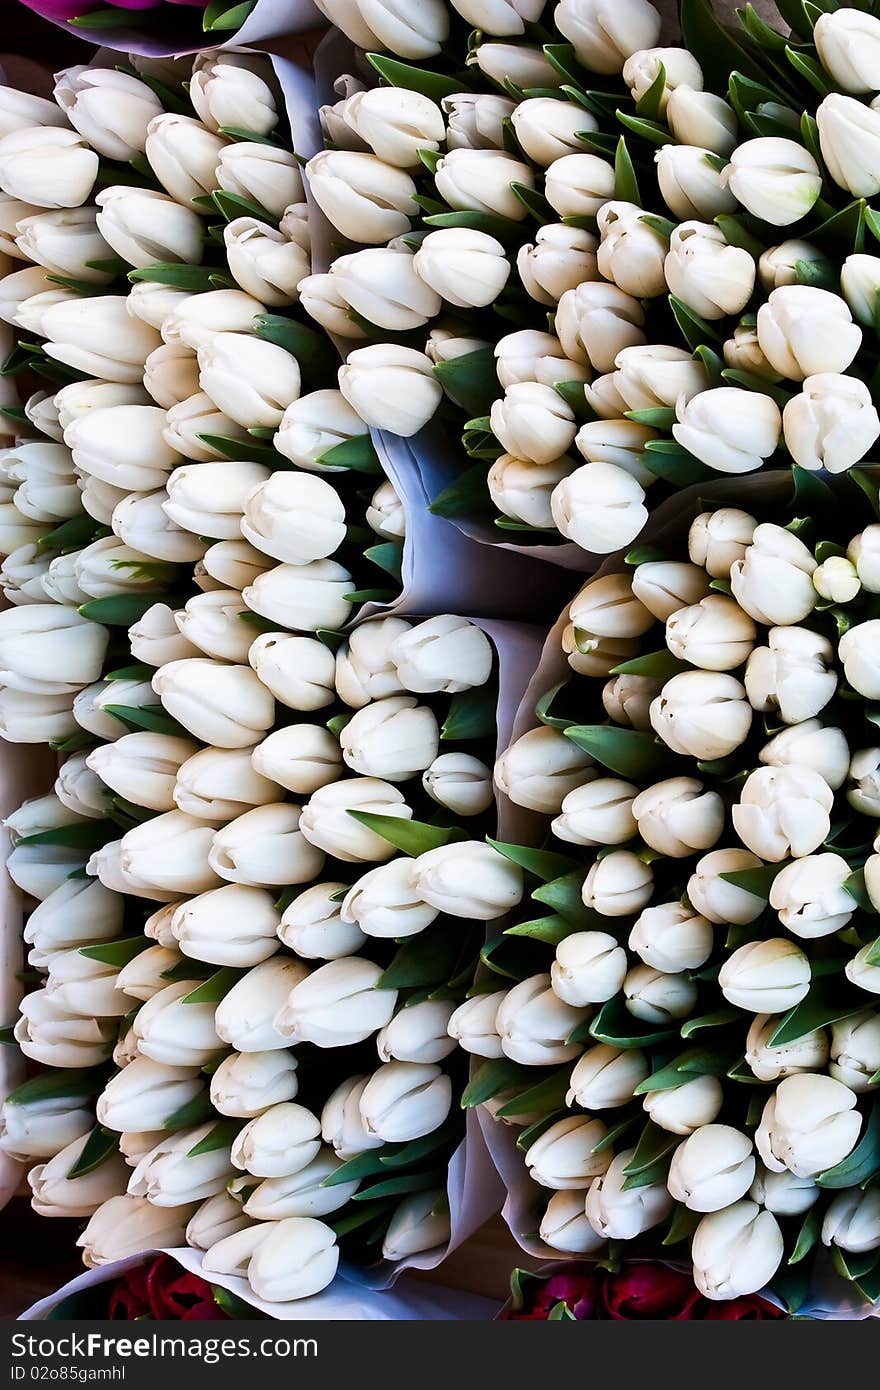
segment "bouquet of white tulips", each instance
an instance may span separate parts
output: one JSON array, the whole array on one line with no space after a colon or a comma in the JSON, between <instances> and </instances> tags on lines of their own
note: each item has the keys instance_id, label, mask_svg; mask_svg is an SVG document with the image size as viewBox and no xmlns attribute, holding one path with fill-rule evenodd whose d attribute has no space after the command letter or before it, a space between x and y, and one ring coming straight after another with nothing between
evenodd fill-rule
<instances>
[{"instance_id":1,"label":"bouquet of white tulips","mask_svg":"<svg viewBox=\"0 0 880 1390\"><path fill-rule=\"evenodd\" d=\"M79 1243L90 1266L170 1243L203 1250L206 1272L245 1275L258 1298L281 1303L325 1288L342 1255L387 1282L403 1261L433 1264L470 1230L462 1199L465 1060L446 1026L472 981L486 921L516 902L519 873L483 842L495 826L491 767L537 651L536 633L441 612L423 618L381 613L399 593L406 520L364 423L337 387L334 349L296 307L310 256L309 217L278 80L266 56L238 52L200 55L184 92L177 66L161 81L142 69L72 68L56 77L56 105L0 89L0 197L4 260L0 310L11 330L2 381L29 391L21 408L7 389L4 414L15 441L0 454L4 611L0 616L0 723L7 741L51 744L61 757L55 788L9 815L8 873L30 907L24 931L29 986L3 1037L37 1072L4 1097L0 1150L26 1166L37 1212L88 1219ZM467 886L488 856L493 877Z\"/></svg>"},{"instance_id":2,"label":"bouquet of white tulips","mask_svg":"<svg viewBox=\"0 0 880 1390\"><path fill-rule=\"evenodd\" d=\"M338 100L321 108L327 147L306 166L312 194L335 230L331 262L303 288L304 309L349 342L348 376L365 419L408 436L428 426L414 443L424 459L443 451L459 477L434 498L434 509L473 531L494 515L494 539L528 545L575 568L632 543L671 488L781 465L781 449L803 470L844 472L868 455L880 432L865 341L873 332L880 259L869 253L876 226L871 94L880 20L849 9L781 15L781 27L796 24L790 38L774 31L747 6L736 36L721 25L708 0L681 0L682 47L657 47L662 21L648 0L562 0L556 5L451 0L450 5L406 6L396 42L383 32L386 46L409 61L351 53L352 76L338 79ZM359 3L334 8L334 18L357 45L366 45ZM433 43L414 42L431 17Z\"/></svg>"},{"instance_id":3,"label":"bouquet of white tulips","mask_svg":"<svg viewBox=\"0 0 880 1390\"><path fill-rule=\"evenodd\" d=\"M880 1295L880 1211L873 1182L880 1170L880 1031L878 949L877 750L873 739L878 581L871 556L880 536L875 509L849 479L829 488L815 520L800 512L785 474L776 474L753 494L751 511L685 493L683 518L658 532L654 549L608 566L582 588L550 639L537 699L522 711L525 726L496 766L496 783L512 804L542 814L549 835L540 849L501 843L498 848L531 875L532 908L487 946L485 990L456 1011L450 1026L464 1047L486 1060L465 1097L486 1110L486 1128L512 1192L514 1233L534 1250L598 1255L610 1240L679 1259L689 1246L697 1286L710 1299L734 1298L769 1286L795 1308L809 1299L817 1253L830 1246L834 1267L871 1303ZM490 1117L519 1128L514 1148Z\"/></svg>"}]
</instances>

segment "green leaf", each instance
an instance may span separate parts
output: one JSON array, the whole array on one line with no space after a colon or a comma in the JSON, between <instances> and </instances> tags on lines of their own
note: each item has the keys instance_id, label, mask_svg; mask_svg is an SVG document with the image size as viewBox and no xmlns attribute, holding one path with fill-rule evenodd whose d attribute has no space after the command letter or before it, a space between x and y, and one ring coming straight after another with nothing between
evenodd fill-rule
<instances>
[{"instance_id":1,"label":"green leaf","mask_svg":"<svg viewBox=\"0 0 880 1390\"><path fill-rule=\"evenodd\" d=\"M128 272L128 279L133 283L145 282L162 284L192 293L197 293L221 287L231 287L235 284L232 279L220 272L217 267L179 263L161 264L157 263ZM218 275L224 282L224 286L217 286L214 282Z\"/></svg>"},{"instance_id":2,"label":"green leaf","mask_svg":"<svg viewBox=\"0 0 880 1390\"><path fill-rule=\"evenodd\" d=\"M125 681L132 680L140 682L151 681L156 669L144 663L137 663L123 668L118 668L104 675L103 679L109 681Z\"/></svg>"},{"instance_id":3,"label":"green leaf","mask_svg":"<svg viewBox=\"0 0 880 1390\"><path fill-rule=\"evenodd\" d=\"M411 1141L398 1144L386 1144L381 1149L370 1152L378 1152L379 1161L383 1171L412 1166L445 1145L456 1142L460 1139L461 1120L452 1113L441 1127L426 1135Z\"/></svg>"},{"instance_id":4,"label":"green leaf","mask_svg":"<svg viewBox=\"0 0 880 1390\"><path fill-rule=\"evenodd\" d=\"M203 18L203 28L205 32L231 31L239 29L252 12L256 0L242 0L229 8L227 0L216 0L215 4L207 6ZM256 1316L253 1312L249 1316Z\"/></svg>"},{"instance_id":5,"label":"green leaf","mask_svg":"<svg viewBox=\"0 0 880 1390\"><path fill-rule=\"evenodd\" d=\"M100 1068L83 1069L54 1069L43 1073L23 1083L7 1094L4 1104L14 1106L25 1106L56 1099L85 1100L99 1093L106 1083L106 1075Z\"/></svg>"},{"instance_id":6,"label":"green leaf","mask_svg":"<svg viewBox=\"0 0 880 1390\"><path fill-rule=\"evenodd\" d=\"M530 848L500 841L487 837L487 842L500 853L519 866L547 883L572 871L576 866L576 862L568 856L544 850Z\"/></svg>"},{"instance_id":7,"label":"green leaf","mask_svg":"<svg viewBox=\"0 0 880 1390\"><path fill-rule=\"evenodd\" d=\"M490 738L494 738L496 731L497 691L493 681L483 686L456 693L451 699L447 716L441 727L440 739L448 742Z\"/></svg>"},{"instance_id":8,"label":"green leaf","mask_svg":"<svg viewBox=\"0 0 880 1390\"><path fill-rule=\"evenodd\" d=\"M596 761L620 776L638 781L650 776L668 761L668 754L652 733L609 725L570 725L563 733L578 747L590 754Z\"/></svg>"},{"instance_id":9,"label":"green leaf","mask_svg":"<svg viewBox=\"0 0 880 1390\"><path fill-rule=\"evenodd\" d=\"M685 449L674 441L660 440L648 440L640 460L654 475L676 488L681 489L699 484L717 481L717 475Z\"/></svg>"},{"instance_id":10,"label":"green leaf","mask_svg":"<svg viewBox=\"0 0 880 1390\"><path fill-rule=\"evenodd\" d=\"M666 70L662 61L657 64L657 75L647 90L642 95L636 103L636 111L638 116L654 122L658 121L662 115L663 105L663 98L666 91Z\"/></svg>"},{"instance_id":11,"label":"green leaf","mask_svg":"<svg viewBox=\"0 0 880 1390\"><path fill-rule=\"evenodd\" d=\"M773 51L781 51L786 47L787 41L786 37L774 29L763 21L750 2L744 10L738 11L739 17L750 36L758 46Z\"/></svg>"},{"instance_id":12,"label":"green leaf","mask_svg":"<svg viewBox=\"0 0 880 1390\"><path fill-rule=\"evenodd\" d=\"M620 136L615 153L614 170L615 177L614 192L615 198L642 207L642 200L634 167L626 144L625 137Z\"/></svg>"},{"instance_id":13,"label":"green leaf","mask_svg":"<svg viewBox=\"0 0 880 1390\"><path fill-rule=\"evenodd\" d=\"M686 1021L679 1030L681 1037L687 1039L697 1032L710 1028L723 1027L742 1018L741 1013L733 1006L720 1008L704 1015L696 1016Z\"/></svg>"},{"instance_id":14,"label":"green leaf","mask_svg":"<svg viewBox=\"0 0 880 1390\"><path fill-rule=\"evenodd\" d=\"M721 1077L725 1075L735 1056L728 1051L717 1051L704 1048L694 1048L686 1051L664 1066L655 1071L633 1089L634 1096L676 1088L699 1076L712 1076Z\"/></svg>"},{"instance_id":15,"label":"green leaf","mask_svg":"<svg viewBox=\"0 0 880 1390\"><path fill-rule=\"evenodd\" d=\"M400 583L402 575L403 543L399 541L390 541L368 547L364 552L364 558L374 564Z\"/></svg>"},{"instance_id":16,"label":"green leaf","mask_svg":"<svg viewBox=\"0 0 880 1390\"><path fill-rule=\"evenodd\" d=\"M434 515L449 518L460 516L475 516L486 511L490 501L486 478L487 470L484 464L477 464L461 473L455 481L443 490L432 500L428 510Z\"/></svg>"},{"instance_id":17,"label":"green leaf","mask_svg":"<svg viewBox=\"0 0 880 1390\"><path fill-rule=\"evenodd\" d=\"M180 725L168 715L161 705L134 707L107 704L103 707L106 713L134 729L180 736L186 733Z\"/></svg>"},{"instance_id":18,"label":"green leaf","mask_svg":"<svg viewBox=\"0 0 880 1390\"><path fill-rule=\"evenodd\" d=\"M65 22L76 29L80 27L101 30L121 29L126 30L137 28L147 22L147 16L123 7L106 7L69 19Z\"/></svg>"},{"instance_id":19,"label":"green leaf","mask_svg":"<svg viewBox=\"0 0 880 1390\"><path fill-rule=\"evenodd\" d=\"M153 606L158 602L163 602L168 596L164 593L135 593L114 595L90 600L78 607L79 614L94 622L108 626L131 627Z\"/></svg>"},{"instance_id":20,"label":"green leaf","mask_svg":"<svg viewBox=\"0 0 880 1390\"><path fill-rule=\"evenodd\" d=\"M83 548L92 541L110 535L110 529L102 526L86 513L64 522L38 540L37 545L39 550L56 550L60 553Z\"/></svg>"},{"instance_id":21,"label":"green leaf","mask_svg":"<svg viewBox=\"0 0 880 1390\"><path fill-rule=\"evenodd\" d=\"M839 1163L819 1174L815 1180L820 1187L836 1190L864 1185L880 1171L880 1102L874 1100L869 1117L860 1141L849 1155Z\"/></svg>"},{"instance_id":22,"label":"green leaf","mask_svg":"<svg viewBox=\"0 0 880 1390\"><path fill-rule=\"evenodd\" d=\"M509 245L514 244L522 234L521 224L515 220L505 218L488 213L469 210L457 211L433 211L424 217L425 226L432 228L465 228L484 232ZM498 307L496 300L496 313Z\"/></svg>"},{"instance_id":23,"label":"green leaf","mask_svg":"<svg viewBox=\"0 0 880 1390\"><path fill-rule=\"evenodd\" d=\"M821 64L805 52L787 45L784 51L787 59L796 72L806 80L822 98L830 94L833 89L829 82L827 74Z\"/></svg>"},{"instance_id":24,"label":"green leaf","mask_svg":"<svg viewBox=\"0 0 880 1390\"><path fill-rule=\"evenodd\" d=\"M648 1120L636 1146L632 1157L623 1170L628 1177L636 1176L665 1159L669 1158L680 1142L680 1137L660 1128Z\"/></svg>"},{"instance_id":25,"label":"green leaf","mask_svg":"<svg viewBox=\"0 0 880 1390\"><path fill-rule=\"evenodd\" d=\"M674 1036L674 1028L657 1026L636 1018L626 1009L622 996L617 995L603 1005L588 1027L587 1036L616 1047L624 1049L645 1047L652 1048Z\"/></svg>"},{"instance_id":26,"label":"green leaf","mask_svg":"<svg viewBox=\"0 0 880 1390\"><path fill-rule=\"evenodd\" d=\"M367 61L389 85L418 92L428 97L438 105L444 97L455 94L461 90L460 82L452 78L403 63L386 55L387 54L366 53Z\"/></svg>"},{"instance_id":27,"label":"green leaf","mask_svg":"<svg viewBox=\"0 0 880 1390\"><path fill-rule=\"evenodd\" d=\"M667 127L618 109L616 113L617 120L630 132L654 145L662 146L670 143L670 133Z\"/></svg>"},{"instance_id":28,"label":"green leaf","mask_svg":"<svg viewBox=\"0 0 880 1390\"><path fill-rule=\"evenodd\" d=\"M722 879L766 901L769 900L770 890L775 879L784 867L784 863L765 865L758 869L752 869L727 873L720 875Z\"/></svg>"},{"instance_id":29,"label":"green leaf","mask_svg":"<svg viewBox=\"0 0 880 1390\"><path fill-rule=\"evenodd\" d=\"M82 851L86 854L104 845L115 833L115 828L111 821L103 819L99 820L92 819L68 824L20 838L17 843L23 846L58 846Z\"/></svg>"},{"instance_id":30,"label":"green leaf","mask_svg":"<svg viewBox=\"0 0 880 1390\"><path fill-rule=\"evenodd\" d=\"M468 968L471 972L477 954L475 933L471 926L440 920L416 936L406 940L397 950L390 964L379 979L376 987L382 989L419 989L441 985L454 978L460 967L463 952L467 950L469 940L473 942L473 951L468 956Z\"/></svg>"},{"instance_id":31,"label":"green leaf","mask_svg":"<svg viewBox=\"0 0 880 1390\"><path fill-rule=\"evenodd\" d=\"M403 853L416 857L430 850L462 841L466 838L464 832L458 828L445 828L414 820L407 820L400 817L351 810L347 813L367 828L377 834Z\"/></svg>"},{"instance_id":32,"label":"green leaf","mask_svg":"<svg viewBox=\"0 0 880 1390\"><path fill-rule=\"evenodd\" d=\"M449 361L436 364L433 369L434 374L448 396L472 417L486 414L498 393L498 385L494 354L490 346L464 354Z\"/></svg>"},{"instance_id":33,"label":"green leaf","mask_svg":"<svg viewBox=\"0 0 880 1390\"><path fill-rule=\"evenodd\" d=\"M843 244L847 249L862 252L864 244L866 205L864 198L855 200L840 211L833 213L809 234L812 241L830 241Z\"/></svg>"},{"instance_id":34,"label":"green leaf","mask_svg":"<svg viewBox=\"0 0 880 1390\"><path fill-rule=\"evenodd\" d=\"M625 411L626 418L654 429L668 432L676 422L676 413L673 407L654 407L641 410Z\"/></svg>"},{"instance_id":35,"label":"green leaf","mask_svg":"<svg viewBox=\"0 0 880 1390\"><path fill-rule=\"evenodd\" d=\"M214 203L223 216L226 222L231 222L242 216L252 217L274 228L278 227L278 219L257 203L239 195L222 190L215 190L211 196Z\"/></svg>"},{"instance_id":36,"label":"green leaf","mask_svg":"<svg viewBox=\"0 0 880 1390\"><path fill-rule=\"evenodd\" d=\"M294 319L272 314L258 314L254 320L253 331L257 337L281 347L297 359L304 382L307 387L322 387L329 379L336 380L339 363L338 355L326 335Z\"/></svg>"},{"instance_id":37,"label":"green leaf","mask_svg":"<svg viewBox=\"0 0 880 1390\"><path fill-rule=\"evenodd\" d=\"M570 1082L571 1068L569 1064L520 1093L497 1111L497 1117L501 1119L517 1115L544 1114L555 1112L564 1105Z\"/></svg>"},{"instance_id":38,"label":"green leaf","mask_svg":"<svg viewBox=\"0 0 880 1390\"><path fill-rule=\"evenodd\" d=\"M224 967L210 976L207 980L182 998L178 1003L187 1004L219 1003L247 971L232 967Z\"/></svg>"},{"instance_id":39,"label":"green leaf","mask_svg":"<svg viewBox=\"0 0 880 1390\"><path fill-rule=\"evenodd\" d=\"M715 225L719 227L729 245L745 249L757 260L762 253L764 248L760 241L747 230L740 217L728 214L722 214L714 218Z\"/></svg>"},{"instance_id":40,"label":"green leaf","mask_svg":"<svg viewBox=\"0 0 880 1390\"><path fill-rule=\"evenodd\" d=\"M524 1083L529 1084L534 1082L536 1069L515 1062L505 1057L486 1061L481 1064L462 1093L461 1104L463 1108L471 1108L482 1104L500 1094Z\"/></svg>"},{"instance_id":41,"label":"green leaf","mask_svg":"<svg viewBox=\"0 0 880 1390\"><path fill-rule=\"evenodd\" d=\"M566 919L579 923L592 920L593 915L584 904L582 898L582 889L587 870L578 870L544 885L531 894L533 900L550 907Z\"/></svg>"},{"instance_id":42,"label":"green leaf","mask_svg":"<svg viewBox=\"0 0 880 1390\"><path fill-rule=\"evenodd\" d=\"M116 966L120 969L127 964L143 951L156 944L144 936L133 936L92 946L79 948L79 954L89 959Z\"/></svg>"},{"instance_id":43,"label":"green leaf","mask_svg":"<svg viewBox=\"0 0 880 1390\"><path fill-rule=\"evenodd\" d=\"M546 691L536 702L535 713L539 721L546 726L564 730L576 722L574 719L552 714L551 710L557 696L569 687L569 681L566 679Z\"/></svg>"},{"instance_id":44,"label":"green leaf","mask_svg":"<svg viewBox=\"0 0 880 1390\"><path fill-rule=\"evenodd\" d=\"M719 22L708 0L680 0L679 16L683 45L693 53L703 70L707 88L726 89L730 72L740 72L760 82L764 80L766 74L741 43Z\"/></svg>"},{"instance_id":45,"label":"green leaf","mask_svg":"<svg viewBox=\"0 0 880 1390\"><path fill-rule=\"evenodd\" d=\"M676 1204L674 1208L668 1231L662 1242L662 1246L672 1246L692 1237L702 1217L703 1213L693 1212L681 1204Z\"/></svg>"},{"instance_id":46,"label":"green leaf","mask_svg":"<svg viewBox=\"0 0 880 1390\"><path fill-rule=\"evenodd\" d=\"M668 295L669 303L680 330L689 348L694 351L702 344L709 342L720 343L722 339L718 329L699 316L682 301L673 295Z\"/></svg>"},{"instance_id":47,"label":"green leaf","mask_svg":"<svg viewBox=\"0 0 880 1390\"><path fill-rule=\"evenodd\" d=\"M687 663L674 657L667 648L661 651L647 654L622 663L612 669L612 674L637 675L649 677L665 681L682 672L691 669Z\"/></svg>"},{"instance_id":48,"label":"green leaf","mask_svg":"<svg viewBox=\"0 0 880 1390\"><path fill-rule=\"evenodd\" d=\"M381 1162L381 1156L388 1146L384 1145L378 1148L360 1153L350 1160L343 1163L321 1182L320 1187L328 1188L375 1175L382 1171Z\"/></svg>"},{"instance_id":49,"label":"green leaf","mask_svg":"<svg viewBox=\"0 0 880 1390\"><path fill-rule=\"evenodd\" d=\"M119 1134L97 1124L91 1131L79 1156L66 1174L66 1179L70 1181L83 1177L97 1170L102 1164L119 1151Z\"/></svg>"},{"instance_id":50,"label":"green leaf","mask_svg":"<svg viewBox=\"0 0 880 1390\"><path fill-rule=\"evenodd\" d=\"M211 1103L209 1090L206 1086L191 1100L169 1114L162 1127L167 1130L188 1129L203 1123L214 1117L216 1113Z\"/></svg>"},{"instance_id":51,"label":"green leaf","mask_svg":"<svg viewBox=\"0 0 880 1390\"><path fill-rule=\"evenodd\" d=\"M446 1168L433 1170L419 1174L404 1174L378 1182L353 1194L351 1201L356 1202L366 1202L386 1197L397 1196L445 1187L447 1176Z\"/></svg>"},{"instance_id":52,"label":"green leaf","mask_svg":"<svg viewBox=\"0 0 880 1390\"><path fill-rule=\"evenodd\" d=\"M554 383L554 388L560 396L574 413L577 418L585 421L591 417L586 402L583 381L572 380Z\"/></svg>"},{"instance_id":53,"label":"green leaf","mask_svg":"<svg viewBox=\"0 0 880 1390\"><path fill-rule=\"evenodd\" d=\"M840 979L826 977L813 980L805 998L781 1017L768 1041L768 1047L778 1047L789 1044L810 1033L860 1012L865 1006L865 997Z\"/></svg>"},{"instance_id":54,"label":"green leaf","mask_svg":"<svg viewBox=\"0 0 880 1390\"><path fill-rule=\"evenodd\" d=\"M824 1215L821 1205L817 1203L808 1212L800 1228L795 1245L787 1262L789 1266L799 1263L813 1248L819 1239Z\"/></svg>"},{"instance_id":55,"label":"green leaf","mask_svg":"<svg viewBox=\"0 0 880 1390\"><path fill-rule=\"evenodd\" d=\"M509 936L518 936L541 941L554 947L579 928L571 922L566 922L562 917L554 915L519 924L506 929L504 935Z\"/></svg>"},{"instance_id":56,"label":"green leaf","mask_svg":"<svg viewBox=\"0 0 880 1390\"><path fill-rule=\"evenodd\" d=\"M257 462L274 469L281 466L281 457L272 447L261 444L245 437L222 436L210 433L200 433L196 436L212 450L230 460L241 462Z\"/></svg>"},{"instance_id":57,"label":"green leaf","mask_svg":"<svg viewBox=\"0 0 880 1390\"><path fill-rule=\"evenodd\" d=\"M242 1122L234 1119L221 1119L215 1124L207 1135L187 1152L186 1157L190 1158L230 1147L235 1138L242 1127Z\"/></svg>"}]
</instances>

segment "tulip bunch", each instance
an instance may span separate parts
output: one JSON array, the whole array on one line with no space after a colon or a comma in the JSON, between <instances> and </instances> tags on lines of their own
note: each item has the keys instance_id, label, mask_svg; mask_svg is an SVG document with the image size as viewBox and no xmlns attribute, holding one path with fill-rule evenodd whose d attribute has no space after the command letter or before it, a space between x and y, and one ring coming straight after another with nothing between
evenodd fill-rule
<instances>
[{"instance_id":1,"label":"tulip bunch","mask_svg":"<svg viewBox=\"0 0 880 1390\"><path fill-rule=\"evenodd\" d=\"M450 1237L445 1171L465 1128L457 1106L465 1063L445 1025L472 981L485 921L517 900L506 861L457 827L468 817L478 838L491 828L498 661L481 626L448 613L421 620L388 616L349 627L361 601L393 598L397 589L356 588L362 558L398 581L405 525L399 498L382 474L366 427L334 385L332 350L298 313L298 284L309 268L309 223L297 161L288 146L280 92L267 58L235 52L196 58L185 94L179 67L73 68L57 76L55 104L0 88L0 313L12 331L3 382L44 386L5 411L16 441L0 454L2 585L11 605L0 617L0 721L7 740L52 744L64 756L53 791L9 816L9 875L32 906L24 929L33 981L6 1036L40 1070L2 1104L0 1148L26 1164L38 1213L89 1219L80 1240L87 1265L184 1240L205 1253L205 1270L245 1273L258 1295L276 1302L312 1294L332 1280L340 1255L366 1263L439 1251ZM467 880L489 855L496 874L483 886Z\"/></svg>"},{"instance_id":2,"label":"tulip bunch","mask_svg":"<svg viewBox=\"0 0 880 1390\"><path fill-rule=\"evenodd\" d=\"M255 5L257 0L246 0L239 5L226 0L117 0L113 6L106 6L99 0L19 0L28 8L58 23L84 27L88 31L98 23L103 32L117 30L130 34L133 29L151 36L162 36L166 21L172 24L171 36L182 41L180 27L187 10L205 11L199 26L209 32L239 28ZM175 6L169 13L164 13L166 5Z\"/></svg>"},{"instance_id":3,"label":"tulip bunch","mask_svg":"<svg viewBox=\"0 0 880 1390\"><path fill-rule=\"evenodd\" d=\"M716 20L708 0L681 0L684 47L657 48L661 19L647 0L561 0L553 7L516 0L395 5L396 26L376 24L383 43L418 67L371 54L336 85L340 101L321 110L327 147L306 165L311 193L336 231L331 265L303 286L303 306L351 347L345 372L352 401L368 422L410 436L426 425L475 461L433 504L443 515L491 515L509 541L571 541L586 552L607 554L632 543L669 489L782 464L809 471L844 472L869 455L880 434L863 343L874 331L880 259L866 252L865 236L877 234L874 113L866 100L880 88L880 69L871 69L880 20L849 9L819 10L789 42L747 9L736 39ZM357 45L368 46L375 4L349 0L326 9Z\"/></svg>"},{"instance_id":4,"label":"tulip bunch","mask_svg":"<svg viewBox=\"0 0 880 1390\"><path fill-rule=\"evenodd\" d=\"M628 568L610 567L585 584L552 637L554 661L569 674L537 702L538 722L511 745L496 765L496 785L516 805L552 818L545 847L497 846L531 876L533 910L488 945L483 957L495 975L453 1017L460 1045L486 1060L465 1097L506 1123L524 1126L516 1142L531 1181L553 1193L540 1218L541 1239L556 1251L598 1252L609 1238L678 1246L689 1239L697 1287L710 1299L736 1298L809 1269L816 1250L831 1246L836 1267L873 1302L880 1291L880 1106L880 941L880 850L876 739L878 575L873 562L880 532L864 497L849 480L824 491L820 521L788 520L799 510L785 475L778 475L775 497L750 511L692 499L686 547L667 537L651 555L632 554ZM519 1234L534 1228L534 1186L518 1212ZM853 536L854 517L870 521Z\"/></svg>"}]
</instances>

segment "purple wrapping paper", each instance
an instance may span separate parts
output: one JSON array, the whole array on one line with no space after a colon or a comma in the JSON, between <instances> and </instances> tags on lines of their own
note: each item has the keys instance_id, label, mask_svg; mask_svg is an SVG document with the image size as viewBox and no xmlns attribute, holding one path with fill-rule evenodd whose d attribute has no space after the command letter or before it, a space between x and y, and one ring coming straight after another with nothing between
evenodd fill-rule
<instances>
[{"instance_id":1,"label":"purple wrapping paper","mask_svg":"<svg viewBox=\"0 0 880 1390\"><path fill-rule=\"evenodd\" d=\"M114 30L77 25L73 27L62 21L46 17L46 22L51 23L78 39L114 50L150 57L168 57L210 49L257 45L324 27L326 21L310 0L257 0L256 7L237 31L203 32L198 40L193 37L193 29L200 21L200 12L182 8L169 7L166 25L167 33L163 38L145 35L138 26ZM186 39L174 38L176 24L178 36L185 21Z\"/></svg>"}]
</instances>

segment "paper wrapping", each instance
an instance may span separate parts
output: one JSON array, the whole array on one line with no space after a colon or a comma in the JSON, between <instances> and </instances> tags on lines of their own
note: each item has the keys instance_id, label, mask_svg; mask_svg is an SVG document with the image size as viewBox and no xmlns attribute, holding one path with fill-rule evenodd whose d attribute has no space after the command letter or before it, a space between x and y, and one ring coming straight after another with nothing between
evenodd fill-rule
<instances>
[{"instance_id":1,"label":"paper wrapping","mask_svg":"<svg viewBox=\"0 0 880 1390\"><path fill-rule=\"evenodd\" d=\"M138 25L111 31L104 27L70 26L66 21L44 14L37 0L30 7L73 38L114 50L146 57L168 57L200 52L207 49L262 45L282 38L322 29L326 22L311 0L259 0L250 15L237 31L200 32L194 27L202 22L200 12L192 9L168 9L165 36L146 35ZM185 35L181 42L181 24Z\"/></svg>"},{"instance_id":2,"label":"paper wrapping","mask_svg":"<svg viewBox=\"0 0 880 1390\"><path fill-rule=\"evenodd\" d=\"M537 1228L551 1193L531 1180L516 1141L521 1127L506 1125L492 1117L483 1105L476 1108L484 1140L503 1182L506 1195L502 1215L519 1246L529 1255L559 1263L559 1253L541 1241ZM742 479L730 478L708 485L695 485L668 499L652 518L640 542L660 547L669 542L682 542L702 500L751 507L762 500L772 502L791 492L791 473L784 469L749 478L745 496ZM534 706L542 694L566 678L571 671L561 645L562 632L569 620L567 604L547 637L539 660L512 724L511 743L539 723ZM852 1286L823 1265L819 1268L807 1315L819 1318L861 1318L874 1315ZM498 797L499 839L538 847L547 835L551 818L522 809L503 796ZM585 579L584 583L624 569L623 551L608 558L595 575ZM570 601L579 590L572 587Z\"/></svg>"},{"instance_id":3,"label":"paper wrapping","mask_svg":"<svg viewBox=\"0 0 880 1390\"><path fill-rule=\"evenodd\" d=\"M342 1267L330 1287L318 1294L295 1302L273 1303L256 1298L244 1279L222 1274L204 1274L201 1267L201 1252L186 1248L144 1252L85 1272L27 1309L18 1320L45 1320L58 1305L69 1296L117 1279L154 1256L167 1253L185 1269L234 1294L271 1318L284 1321L433 1320L485 1321L494 1318L499 1306L498 1301L413 1279L402 1279L394 1290L379 1291L368 1289L350 1279L350 1272Z\"/></svg>"}]
</instances>

